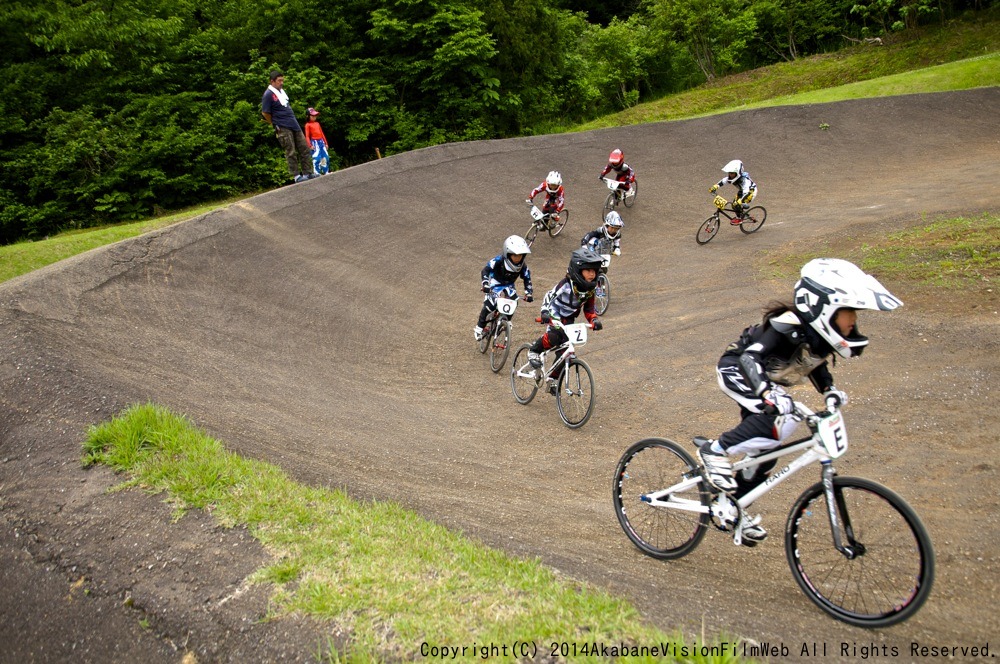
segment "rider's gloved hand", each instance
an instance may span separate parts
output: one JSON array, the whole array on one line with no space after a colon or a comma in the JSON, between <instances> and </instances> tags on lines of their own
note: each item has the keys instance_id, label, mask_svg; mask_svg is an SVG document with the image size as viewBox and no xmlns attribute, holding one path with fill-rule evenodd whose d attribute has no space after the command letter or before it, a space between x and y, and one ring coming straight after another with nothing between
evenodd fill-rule
<instances>
[{"instance_id":1,"label":"rider's gloved hand","mask_svg":"<svg viewBox=\"0 0 1000 664\"><path fill-rule=\"evenodd\" d=\"M528 303L532 303L534 299L532 294L530 293L526 293L525 298Z\"/></svg>"},{"instance_id":2,"label":"rider's gloved hand","mask_svg":"<svg viewBox=\"0 0 1000 664\"><path fill-rule=\"evenodd\" d=\"M601 175L598 176L598 181L601 181L605 178Z\"/></svg>"},{"instance_id":3,"label":"rider's gloved hand","mask_svg":"<svg viewBox=\"0 0 1000 664\"><path fill-rule=\"evenodd\" d=\"M620 256L621 255L621 251L620 248L615 248L612 253L616 256Z\"/></svg>"},{"instance_id":4,"label":"rider's gloved hand","mask_svg":"<svg viewBox=\"0 0 1000 664\"><path fill-rule=\"evenodd\" d=\"M484 293L488 293L490 290L489 285L486 281L481 284L481 291Z\"/></svg>"},{"instance_id":5,"label":"rider's gloved hand","mask_svg":"<svg viewBox=\"0 0 1000 664\"><path fill-rule=\"evenodd\" d=\"M525 199L525 201L527 204L531 204L533 203L532 199L528 198L530 199Z\"/></svg>"},{"instance_id":6,"label":"rider's gloved hand","mask_svg":"<svg viewBox=\"0 0 1000 664\"><path fill-rule=\"evenodd\" d=\"M601 320L598 318L594 318L592 322L593 330L597 331L601 330L603 328L603 324Z\"/></svg>"},{"instance_id":7,"label":"rider's gloved hand","mask_svg":"<svg viewBox=\"0 0 1000 664\"><path fill-rule=\"evenodd\" d=\"M768 392L763 398L765 403L773 407L777 414L782 415L787 415L794 412L794 401L780 386L772 386Z\"/></svg>"},{"instance_id":8,"label":"rider's gloved hand","mask_svg":"<svg viewBox=\"0 0 1000 664\"><path fill-rule=\"evenodd\" d=\"M541 311L541 320L542 324L549 325L552 321L550 313L546 311Z\"/></svg>"},{"instance_id":9,"label":"rider's gloved hand","mask_svg":"<svg viewBox=\"0 0 1000 664\"><path fill-rule=\"evenodd\" d=\"M716 192L719 188L718 184L716 184L712 186L709 191L712 193Z\"/></svg>"},{"instance_id":10,"label":"rider's gloved hand","mask_svg":"<svg viewBox=\"0 0 1000 664\"><path fill-rule=\"evenodd\" d=\"M848 397L847 393L840 390L833 386L823 393L824 401L825 401L831 398L836 399L838 407L846 405L848 402Z\"/></svg>"}]
</instances>

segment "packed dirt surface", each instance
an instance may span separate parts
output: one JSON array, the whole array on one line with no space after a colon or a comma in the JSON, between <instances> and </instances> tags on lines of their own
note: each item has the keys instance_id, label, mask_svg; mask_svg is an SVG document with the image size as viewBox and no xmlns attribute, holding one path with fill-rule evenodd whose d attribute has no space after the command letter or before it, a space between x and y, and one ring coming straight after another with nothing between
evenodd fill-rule
<instances>
[{"instance_id":1,"label":"packed dirt surface","mask_svg":"<svg viewBox=\"0 0 1000 664\"><path fill-rule=\"evenodd\" d=\"M612 510L610 481L621 452L641 437L715 435L735 424L738 408L717 389L713 365L722 351L771 299L791 297L791 279L771 280L766 253L869 233L886 233L942 215L975 214L995 208L1000 171L999 88L756 111L575 134L445 145L387 158L268 193L179 225L76 257L0 286L0 661L175 662L192 652L199 661L311 660L334 633L300 617L263 622L270 589L245 582L269 557L246 531L221 529L205 514L191 513L174 523L162 497L106 490L121 480L105 469L80 467L84 431L133 403L152 401L184 414L236 452L278 464L300 482L345 489L355 497L392 500L511 554L530 557L631 600L652 624L694 636L718 634L788 646L787 661L916 661L910 645L999 647L1000 551L996 448L1000 318L995 285L930 298L883 279L907 305L891 314L862 313L861 328L873 341L862 359L836 365L837 385L850 394L851 452L836 465L840 473L877 479L906 498L925 522L937 551L937 578L930 600L911 621L873 632L838 623L814 607L793 582L783 553L783 525L792 500L819 476L812 468L792 478L757 505L772 536L753 550L713 533L688 557L666 564L641 555L623 535ZM580 352L596 373L597 412L580 431L564 427L548 394L520 407L511 395L507 371L493 374L471 338L480 303L479 272L507 235L524 233L530 223L523 199L551 168L563 171L571 217L560 237L539 236L529 261L539 295L563 276L569 253L599 221L606 190L596 178L613 147L622 147L641 184L636 204L625 212L623 255L612 264L613 292L604 327ZM769 213L765 226L753 236L725 226L707 246L695 244L695 230L712 210L708 188L731 158L744 159ZM533 340L541 331L527 305L515 316L514 343ZM802 644L817 644L817 657L803 657Z\"/></svg>"}]
</instances>

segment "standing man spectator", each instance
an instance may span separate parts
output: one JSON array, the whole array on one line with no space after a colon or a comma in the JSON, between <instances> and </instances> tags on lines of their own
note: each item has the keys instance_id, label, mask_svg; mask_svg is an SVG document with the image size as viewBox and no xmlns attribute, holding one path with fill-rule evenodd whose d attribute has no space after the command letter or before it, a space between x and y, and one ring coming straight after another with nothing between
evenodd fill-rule
<instances>
[{"instance_id":1,"label":"standing man spectator","mask_svg":"<svg viewBox=\"0 0 1000 664\"><path fill-rule=\"evenodd\" d=\"M270 75L270 84L263 94L261 112L266 121L274 127L276 138L284 150L290 174L295 183L318 177L313 167L311 150L295 115L291 108L287 94L283 89L284 76L279 70L271 70Z\"/></svg>"}]
</instances>

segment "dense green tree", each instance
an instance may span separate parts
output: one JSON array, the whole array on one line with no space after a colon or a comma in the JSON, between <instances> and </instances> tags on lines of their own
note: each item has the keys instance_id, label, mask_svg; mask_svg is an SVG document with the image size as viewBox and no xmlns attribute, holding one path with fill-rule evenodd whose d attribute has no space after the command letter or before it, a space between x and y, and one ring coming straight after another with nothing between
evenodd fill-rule
<instances>
[{"instance_id":1,"label":"dense green tree","mask_svg":"<svg viewBox=\"0 0 1000 664\"><path fill-rule=\"evenodd\" d=\"M0 242L40 237L65 227L114 222L287 182L284 159L258 109L270 69L283 69L295 111L319 107L334 166L356 163L384 154L444 142L531 134L629 107L648 96L681 90L727 73L836 48L847 38L879 35L994 5L996 0L634 0L611 4L582 0L344 0L336 3L306 0L8 0L0 5L0 115Z\"/></svg>"}]
</instances>

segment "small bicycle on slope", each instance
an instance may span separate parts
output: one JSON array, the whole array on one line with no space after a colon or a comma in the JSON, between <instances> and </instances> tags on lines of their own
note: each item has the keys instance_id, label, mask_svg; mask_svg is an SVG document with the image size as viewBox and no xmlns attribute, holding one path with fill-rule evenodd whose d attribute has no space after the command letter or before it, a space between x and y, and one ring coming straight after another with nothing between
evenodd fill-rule
<instances>
[{"instance_id":1,"label":"small bicycle on slope","mask_svg":"<svg viewBox=\"0 0 1000 664\"><path fill-rule=\"evenodd\" d=\"M724 218L729 221L730 225L738 226L743 233L748 234L756 232L765 222L767 215L766 209L761 206L746 207L742 205L740 211L734 210L726 199L721 196L716 196L713 202L717 208L715 213L703 222L696 234L696 240L698 244L706 244L717 234Z\"/></svg>"},{"instance_id":2,"label":"small bicycle on slope","mask_svg":"<svg viewBox=\"0 0 1000 664\"><path fill-rule=\"evenodd\" d=\"M581 323L565 325L553 318L551 325L562 329L568 337L567 341L542 353L543 366L537 370L527 362L531 344L524 344L518 349L512 362L510 379L513 395L518 403L525 405L532 401L539 389L547 384L550 392L556 397L557 408L564 425L573 429L581 427L588 421L593 412L595 403L594 380L591 369L585 361L575 355L576 346L584 345L587 341L587 330L593 326L589 323Z\"/></svg>"},{"instance_id":3,"label":"small bicycle on slope","mask_svg":"<svg viewBox=\"0 0 1000 664\"><path fill-rule=\"evenodd\" d=\"M607 274L613 254L612 244L608 239L603 238L588 245L593 251L601 256L602 262L596 281L597 285L595 289L595 310L598 316L603 316L609 307L611 290L611 283Z\"/></svg>"},{"instance_id":4,"label":"small bicycle on slope","mask_svg":"<svg viewBox=\"0 0 1000 664\"><path fill-rule=\"evenodd\" d=\"M848 442L843 416L834 399L827 400L828 411L815 413L796 401L796 416L807 422L811 435L733 464L735 474L790 455L800 454L739 499L710 485L703 467L677 442L658 438L641 439L624 453L614 474L613 503L618 520L628 538L645 554L658 559L677 559L695 550L711 525L730 534L737 546L742 542L743 515L748 506L799 470L819 461L823 479L805 490L792 506L785 527L785 551L791 572L802 591L825 612L844 623L876 629L900 622L914 615L931 593L936 562L931 541L917 514L901 497L878 483L862 478L838 476L832 462L847 452Z\"/></svg>"},{"instance_id":5,"label":"small bicycle on slope","mask_svg":"<svg viewBox=\"0 0 1000 664\"><path fill-rule=\"evenodd\" d=\"M506 286L497 291L496 304L496 309L488 314L479 343L479 351L485 354L488 348L490 352L490 364L493 372L498 373L505 363L509 353L512 330L513 325L511 320L517 307L518 295L513 286Z\"/></svg>"},{"instance_id":6,"label":"small bicycle on slope","mask_svg":"<svg viewBox=\"0 0 1000 664\"><path fill-rule=\"evenodd\" d=\"M632 182L628 190L624 190L625 182L619 181L611 178L603 177L607 187L611 190L606 199L603 209L601 220L603 222L609 212L616 209L619 205L624 204L625 208L630 208L634 205L638 189L638 184L637 180Z\"/></svg>"},{"instance_id":7,"label":"small bicycle on slope","mask_svg":"<svg viewBox=\"0 0 1000 664\"><path fill-rule=\"evenodd\" d=\"M529 247L532 245L539 231L544 230L548 232L551 237L557 237L569 221L569 210L565 208L561 211L557 213L553 212L545 213L536 205L529 200L525 202L529 205L532 224L524 236L524 238Z\"/></svg>"}]
</instances>

